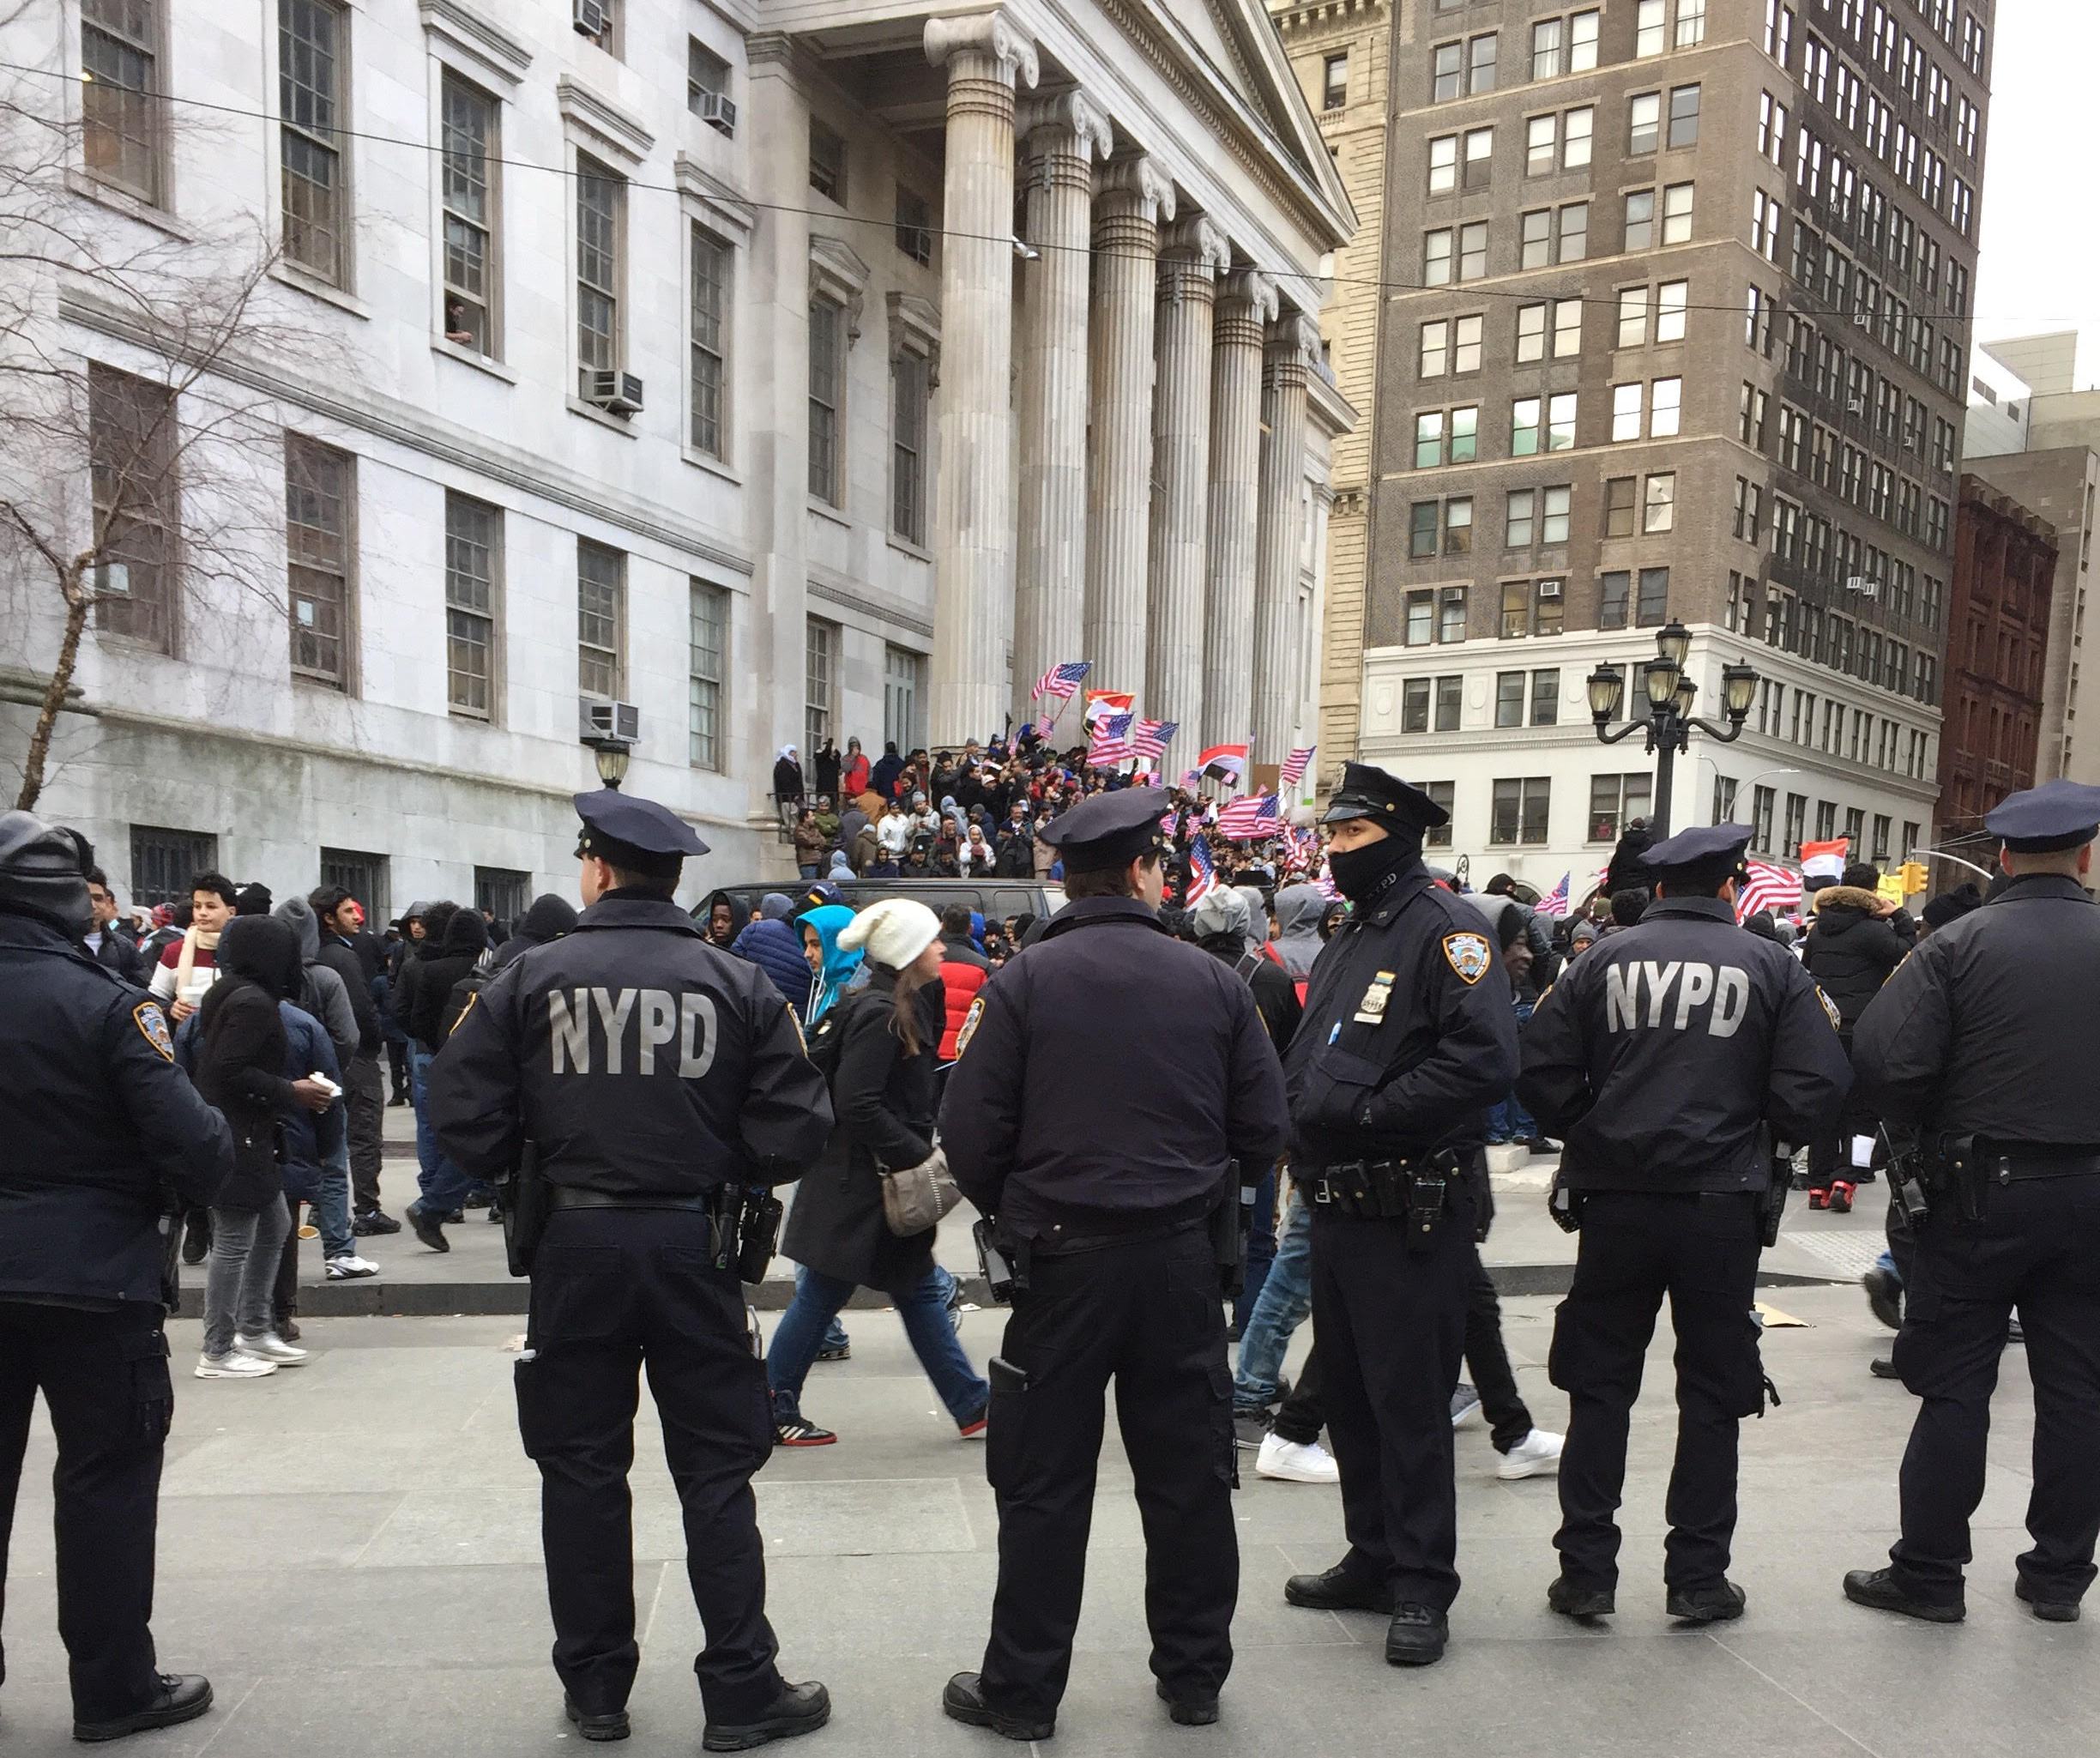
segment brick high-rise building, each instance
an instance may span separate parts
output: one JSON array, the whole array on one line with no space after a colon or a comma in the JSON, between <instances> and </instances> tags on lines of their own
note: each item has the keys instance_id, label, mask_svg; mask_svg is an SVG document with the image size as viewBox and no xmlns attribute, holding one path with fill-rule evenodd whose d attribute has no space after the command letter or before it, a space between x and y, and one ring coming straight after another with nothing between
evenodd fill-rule
<instances>
[{"instance_id":1,"label":"brick high-rise building","mask_svg":"<svg viewBox=\"0 0 2100 1758\"><path fill-rule=\"evenodd\" d=\"M1652 768L1636 740L1608 749L1596 742L1583 685L1599 662L1636 668L1668 619L1688 625L1698 709L1718 716L1722 666L1747 658L1763 680L1740 743L1695 738L1678 765L1675 822L1750 821L1759 851L1784 858L1803 840L1850 833L1858 855L1891 861L1928 836L1933 815L1946 607L1994 9L1987 0L1400 0L1393 24L1383 280L1366 600L1361 749L1450 800L1450 846L1548 887L1573 867L1578 890L1650 797Z\"/></svg>"}]
</instances>

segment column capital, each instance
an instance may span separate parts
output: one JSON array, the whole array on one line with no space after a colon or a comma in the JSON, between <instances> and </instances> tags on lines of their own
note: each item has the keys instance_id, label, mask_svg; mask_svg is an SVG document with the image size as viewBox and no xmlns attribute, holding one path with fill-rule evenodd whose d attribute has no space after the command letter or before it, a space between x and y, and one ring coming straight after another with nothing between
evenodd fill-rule
<instances>
[{"instance_id":1,"label":"column capital","mask_svg":"<svg viewBox=\"0 0 2100 1758\"><path fill-rule=\"evenodd\" d=\"M971 55L993 62L996 76L1011 87L1020 82L1032 89L1040 80L1040 64L1034 40L1006 11L1002 9L983 12L928 18L923 30L923 45L928 61L936 67L945 66L960 56Z\"/></svg>"},{"instance_id":2,"label":"column capital","mask_svg":"<svg viewBox=\"0 0 2100 1758\"><path fill-rule=\"evenodd\" d=\"M1162 258L1174 257L1204 269L1212 276L1222 275L1231 267L1231 246L1225 234L1210 219L1199 214L1189 214L1173 224L1161 237Z\"/></svg>"},{"instance_id":3,"label":"column capital","mask_svg":"<svg viewBox=\"0 0 2100 1758\"><path fill-rule=\"evenodd\" d=\"M1095 184L1096 202L1120 205L1148 222L1174 219L1175 195L1173 183L1150 157L1141 153L1113 159L1097 175Z\"/></svg>"},{"instance_id":4,"label":"column capital","mask_svg":"<svg viewBox=\"0 0 2100 1758\"><path fill-rule=\"evenodd\" d=\"M1029 99L1018 108L1016 132L1034 154L1063 150L1075 152L1083 160L1108 160L1113 150L1113 134L1105 112L1082 90L1074 88ZM1039 138L1061 134L1071 137L1067 143Z\"/></svg>"},{"instance_id":5,"label":"column capital","mask_svg":"<svg viewBox=\"0 0 2100 1758\"><path fill-rule=\"evenodd\" d=\"M1318 355L1320 345L1317 326L1311 318L1293 308L1271 323L1265 336L1264 360L1270 372L1295 365L1301 369Z\"/></svg>"},{"instance_id":6,"label":"column capital","mask_svg":"<svg viewBox=\"0 0 2100 1758\"><path fill-rule=\"evenodd\" d=\"M1276 285L1272 277L1254 269L1244 269L1228 274L1220 291L1221 302L1235 304L1250 308L1246 313L1255 323L1264 325L1276 318L1280 306Z\"/></svg>"}]
</instances>

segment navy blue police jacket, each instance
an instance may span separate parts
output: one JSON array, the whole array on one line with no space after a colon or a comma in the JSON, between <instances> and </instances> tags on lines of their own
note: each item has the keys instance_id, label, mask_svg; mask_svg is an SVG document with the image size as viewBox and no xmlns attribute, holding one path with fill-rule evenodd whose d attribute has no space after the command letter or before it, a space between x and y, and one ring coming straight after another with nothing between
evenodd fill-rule
<instances>
[{"instance_id":1,"label":"navy blue police jacket","mask_svg":"<svg viewBox=\"0 0 2100 1758\"><path fill-rule=\"evenodd\" d=\"M1384 893L1359 905L1322 949L1312 966L1301 1020L1288 1054L1295 1173L1356 1161L1425 1157L1440 1150L1476 1149L1485 1139L1487 1108L1506 1096L1518 1067L1517 1030L1511 985L1487 921L1472 905L1439 885L1419 863L1404 870Z\"/></svg>"},{"instance_id":2,"label":"navy blue police jacket","mask_svg":"<svg viewBox=\"0 0 2100 1758\"><path fill-rule=\"evenodd\" d=\"M178 1066L161 1006L39 918L0 913L0 1298L103 1307L161 1301L161 1214L172 1205L208 1205L232 1168L232 1135Z\"/></svg>"},{"instance_id":3,"label":"navy blue police jacket","mask_svg":"<svg viewBox=\"0 0 2100 1758\"><path fill-rule=\"evenodd\" d=\"M959 1188L982 1213L998 1216L1003 1235L1052 1254L1198 1220L1216 1207L1229 1164L1267 1169L1284 1146L1288 1116L1281 1065L1246 983L1214 956L1171 937L1153 909L1137 898L1094 897L1067 903L1034 945L990 977L966 1016L940 1111L941 1138Z\"/></svg>"},{"instance_id":4,"label":"navy blue police jacket","mask_svg":"<svg viewBox=\"0 0 2100 1758\"><path fill-rule=\"evenodd\" d=\"M830 1098L788 1006L769 977L755 964L708 943L691 917L671 901L643 892L612 891L581 913L570 933L524 952L480 988L431 1064L429 1113L440 1145L470 1175L492 1179L516 1167L526 1140L535 1146L539 1172L550 1184L615 1196L699 1196L724 1185L778 1184L795 1180L823 1151L834 1121Z\"/></svg>"},{"instance_id":5,"label":"navy blue police jacket","mask_svg":"<svg viewBox=\"0 0 2100 1758\"><path fill-rule=\"evenodd\" d=\"M1547 1132L1565 1140L1560 1178L1570 1189L1673 1192L1762 1192L1770 1183L1771 1141L1801 1145L1834 1130L1850 1083L1850 1067L1838 1035L1838 1012L1787 951L1740 927L1726 899L1662 897L1639 921L1577 957L1541 999L1524 1031L1518 1097Z\"/></svg>"}]
</instances>

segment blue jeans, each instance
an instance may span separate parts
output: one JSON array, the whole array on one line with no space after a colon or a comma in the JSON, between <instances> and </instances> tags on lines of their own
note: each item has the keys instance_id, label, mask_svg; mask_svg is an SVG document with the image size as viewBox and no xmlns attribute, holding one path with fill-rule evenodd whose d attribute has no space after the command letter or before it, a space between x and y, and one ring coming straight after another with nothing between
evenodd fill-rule
<instances>
[{"instance_id":1,"label":"blue jeans","mask_svg":"<svg viewBox=\"0 0 2100 1758\"><path fill-rule=\"evenodd\" d=\"M312 1205L316 1223L322 1235L324 1260L355 1254L356 1241L351 1229L350 1205L351 1178L347 1134L324 1158L319 1197Z\"/></svg>"},{"instance_id":2,"label":"blue jeans","mask_svg":"<svg viewBox=\"0 0 2100 1758\"><path fill-rule=\"evenodd\" d=\"M1233 1326L1243 1335L1252 1309L1258 1302L1276 1252L1276 1208L1278 1176L1273 1165L1258 1184L1249 1238L1242 1290L1234 1302Z\"/></svg>"},{"instance_id":3,"label":"blue jeans","mask_svg":"<svg viewBox=\"0 0 2100 1758\"><path fill-rule=\"evenodd\" d=\"M1514 1091L1490 1109L1488 1141L1494 1144L1530 1140L1539 1138L1542 1133L1531 1115L1518 1100ZM1519 1028L1531 1017L1536 1003L1529 999L1519 999L1515 1004L1515 1012Z\"/></svg>"},{"instance_id":4,"label":"blue jeans","mask_svg":"<svg viewBox=\"0 0 2100 1758\"><path fill-rule=\"evenodd\" d=\"M462 1206L474 1185L442 1150L427 1120L427 1072L433 1057L419 1042L410 1042L412 1103L416 1121L416 1140L421 1206L439 1222L449 1213Z\"/></svg>"},{"instance_id":5,"label":"blue jeans","mask_svg":"<svg viewBox=\"0 0 2100 1758\"><path fill-rule=\"evenodd\" d=\"M896 1308L915 1355L940 1398L959 1426L981 1416L989 1402L989 1386L973 1369L947 1317L941 1273L937 1268L911 1289L896 1296ZM789 1415L798 1409L800 1391L828 1326L853 1294L855 1285L804 1266L798 1275L797 1290L775 1332L767 1358L767 1371L777 1411Z\"/></svg>"},{"instance_id":6,"label":"blue jeans","mask_svg":"<svg viewBox=\"0 0 2100 1758\"><path fill-rule=\"evenodd\" d=\"M1260 1296L1248 1318L1240 1346L1234 1393L1235 1408L1264 1407L1275 1399L1278 1375L1292 1335L1311 1311L1311 1206L1301 1199L1289 1205L1282 1235Z\"/></svg>"},{"instance_id":7,"label":"blue jeans","mask_svg":"<svg viewBox=\"0 0 2100 1758\"><path fill-rule=\"evenodd\" d=\"M835 1315L823 1336L822 1347L825 1349L845 1349L850 1346L849 1336L840 1318ZM956 1278L944 1266L937 1264L934 1272L944 1308L953 1296ZM796 1277L797 1295L801 1295L808 1272L806 1266L798 1265Z\"/></svg>"}]
</instances>

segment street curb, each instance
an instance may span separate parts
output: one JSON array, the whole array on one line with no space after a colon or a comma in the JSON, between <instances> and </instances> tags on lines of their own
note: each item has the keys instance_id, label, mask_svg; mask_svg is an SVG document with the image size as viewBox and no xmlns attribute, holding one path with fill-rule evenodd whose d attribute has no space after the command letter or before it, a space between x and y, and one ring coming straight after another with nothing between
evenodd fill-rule
<instances>
[{"instance_id":1,"label":"street curb","mask_svg":"<svg viewBox=\"0 0 2100 1758\"><path fill-rule=\"evenodd\" d=\"M302 1318L380 1316L524 1315L528 1310L529 1284L522 1278L493 1282L434 1282L389 1284L379 1278L351 1282L300 1286L297 1311ZM1568 1292L1575 1267L1571 1264L1489 1266L1498 1294L1505 1297L1563 1296ZM751 1304L764 1312L785 1309L794 1290L792 1278L771 1278L746 1294ZM1761 1271L1757 1280L1761 1287L1850 1286L1850 1278ZM993 1306L982 1276L960 1277L965 1300L984 1308ZM864 1289L856 1290L848 1307L870 1310L886 1309L891 1303L887 1295ZM202 1315L202 1288L184 1288L177 1314L193 1320Z\"/></svg>"}]
</instances>

